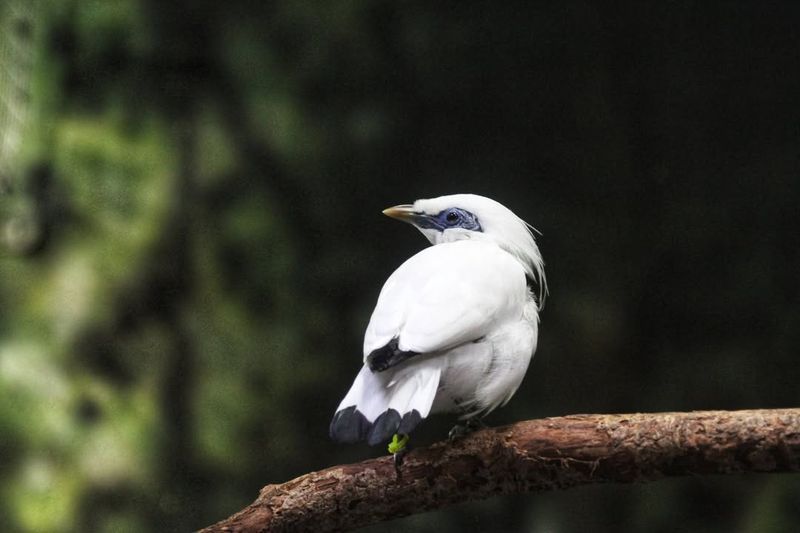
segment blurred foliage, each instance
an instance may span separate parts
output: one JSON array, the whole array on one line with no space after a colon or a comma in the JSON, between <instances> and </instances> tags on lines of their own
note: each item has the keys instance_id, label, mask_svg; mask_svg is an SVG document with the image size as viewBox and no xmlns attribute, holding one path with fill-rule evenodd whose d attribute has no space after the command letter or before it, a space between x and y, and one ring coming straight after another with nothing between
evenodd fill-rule
<instances>
[{"instance_id":1,"label":"blurred foliage","mask_svg":"<svg viewBox=\"0 0 800 533\"><path fill-rule=\"evenodd\" d=\"M540 229L552 293L543 320L539 351L517 397L489 423L568 413L797 406L800 293L796 279L800 258L800 46L798 4L643 2L596 6L588 3L266 2L156 2L152 0L4 0L0 7L0 449L0 531L184 531L210 524L252 501L260 487L329 465L383 453L365 446L335 446L327 441L328 420L360 365L361 335L382 282L394 267L425 244L419 235L380 217L382 207L446 193L472 191L499 199ZM584 488L558 493L494 499L380 525L380 530L451 531L790 531L800 518L800 483L796 476L676 480L645 486ZM422 444L445 435L450 419L430 419L415 440Z\"/></svg>"}]
</instances>

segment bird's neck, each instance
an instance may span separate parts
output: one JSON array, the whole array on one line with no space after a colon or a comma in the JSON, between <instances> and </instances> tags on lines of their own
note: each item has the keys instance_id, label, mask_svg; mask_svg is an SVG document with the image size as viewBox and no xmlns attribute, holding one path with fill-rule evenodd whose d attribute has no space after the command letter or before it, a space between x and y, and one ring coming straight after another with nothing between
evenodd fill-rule
<instances>
[{"instance_id":1,"label":"bird's neck","mask_svg":"<svg viewBox=\"0 0 800 533\"><path fill-rule=\"evenodd\" d=\"M546 291L546 284L544 276L542 257L535 243L531 240L521 245L513 242L503 241L485 233L458 229L454 229L443 231L419 228L429 241L434 245L459 241L473 241L489 243L494 245L513 256L522 266L526 274L526 278L539 287L540 301L544 301L542 297Z\"/></svg>"},{"instance_id":2,"label":"bird's neck","mask_svg":"<svg viewBox=\"0 0 800 533\"><path fill-rule=\"evenodd\" d=\"M515 239L499 239L488 233L464 230L457 228L440 231L433 229L418 228L433 245L467 240L491 243L513 256L520 264L524 270L530 286L537 286L536 294L540 309L542 308L547 291L547 287L542 257L536 244L532 237L528 235Z\"/></svg>"}]
</instances>

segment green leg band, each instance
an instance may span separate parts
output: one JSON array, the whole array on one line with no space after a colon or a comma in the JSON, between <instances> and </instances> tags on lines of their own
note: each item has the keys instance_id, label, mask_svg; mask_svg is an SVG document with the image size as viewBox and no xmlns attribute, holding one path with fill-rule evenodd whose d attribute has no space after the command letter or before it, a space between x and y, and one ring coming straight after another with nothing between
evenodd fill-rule
<instances>
[{"instance_id":1,"label":"green leg band","mask_svg":"<svg viewBox=\"0 0 800 533\"><path fill-rule=\"evenodd\" d=\"M400 452L405 449L407 444L409 440L409 435L404 435L400 438L396 433L392 439L388 446L388 452L392 454L396 454Z\"/></svg>"}]
</instances>

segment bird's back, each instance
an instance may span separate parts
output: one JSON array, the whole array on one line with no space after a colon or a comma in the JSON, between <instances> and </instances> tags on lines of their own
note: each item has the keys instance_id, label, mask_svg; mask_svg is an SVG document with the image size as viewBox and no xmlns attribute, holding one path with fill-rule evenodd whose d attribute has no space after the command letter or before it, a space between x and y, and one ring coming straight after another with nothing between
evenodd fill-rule
<instances>
[{"instance_id":1,"label":"bird's back","mask_svg":"<svg viewBox=\"0 0 800 533\"><path fill-rule=\"evenodd\" d=\"M521 316L528 296L524 270L515 258L495 245L486 242L466 240L441 244L424 249L405 262L392 274L383 287L365 335L364 357L397 338L398 349L426 353L444 350L482 338L498 324Z\"/></svg>"}]
</instances>

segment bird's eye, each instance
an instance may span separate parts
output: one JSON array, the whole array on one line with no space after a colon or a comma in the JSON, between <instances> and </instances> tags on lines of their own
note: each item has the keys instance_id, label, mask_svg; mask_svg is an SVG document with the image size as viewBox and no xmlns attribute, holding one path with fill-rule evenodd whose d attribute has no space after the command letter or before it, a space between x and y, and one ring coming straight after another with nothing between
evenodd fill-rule
<instances>
[{"instance_id":1,"label":"bird's eye","mask_svg":"<svg viewBox=\"0 0 800 533\"><path fill-rule=\"evenodd\" d=\"M448 212L445 218L448 223L453 224L459 221L460 217L458 213L455 211L451 211L449 212Z\"/></svg>"}]
</instances>

